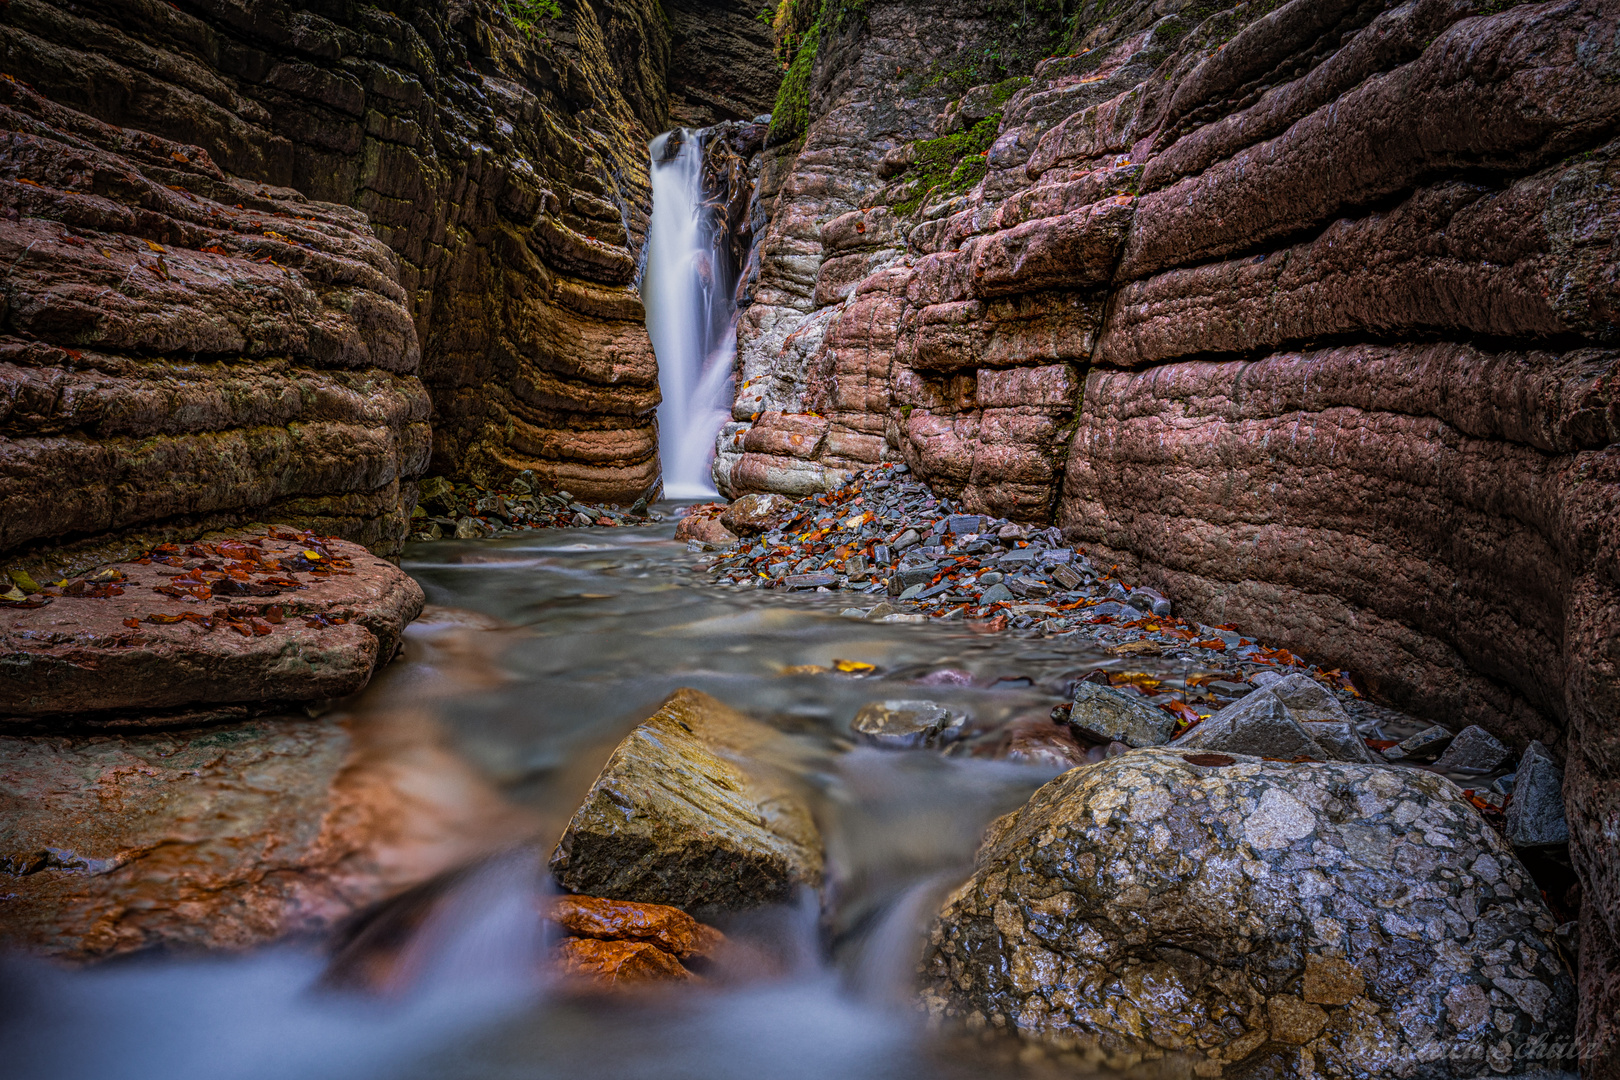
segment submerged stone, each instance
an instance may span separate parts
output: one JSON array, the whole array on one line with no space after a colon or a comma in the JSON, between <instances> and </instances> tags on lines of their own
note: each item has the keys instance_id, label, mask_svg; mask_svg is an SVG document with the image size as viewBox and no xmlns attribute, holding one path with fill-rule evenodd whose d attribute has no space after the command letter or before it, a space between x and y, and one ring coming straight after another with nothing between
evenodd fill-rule
<instances>
[{"instance_id":1,"label":"submerged stone","mask_svg":"<svg viewBox=\"0 0 1620 1080\"><path fill-rule=\"evenodd\" d=\"M953 740L967 720L965 715L928 700L888 700L866 704L857 713L851 724L851 731L865 741L877 746L896 749L938 746Z\"/></svg>"}]
</instances>

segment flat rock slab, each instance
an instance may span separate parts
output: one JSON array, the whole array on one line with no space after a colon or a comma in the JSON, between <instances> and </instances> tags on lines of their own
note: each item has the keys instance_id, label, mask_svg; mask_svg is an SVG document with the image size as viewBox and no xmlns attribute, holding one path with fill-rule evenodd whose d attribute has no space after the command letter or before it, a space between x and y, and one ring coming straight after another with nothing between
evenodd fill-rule
<instances>
[{"instance_id":1,"label":"flat rock slab","mask_svg":"<svg viewBox=\"0 0 1620 1080\"><path fill-rule=\"evenodd\" d=\"M192 544L161 546L138 560L114 564L79 580L29 597L25 605L0 606L0 724L90 714L134 725L168 721L165 711L201 706L333 699L365 687L376 665L392 657L405 626L419 613L425 600L421 588L399 568L353 543L277 529L212 534Z\"/></svg>"},{"instance_id":2,"label":"flat rock slab","mask_svg":"<svg viewBox=\"0 0 1620 1080\"><path fill-rule=\"evenodd\" d=\"M823 871L823 843L807 804L790 783L761 759L785 737L698 691L683 688L671 695L654 715L635 728L614 751L569 824L549 863L558 881L571 891L602 897L666 905L703 913L745 909L788 900L798 887L819 888Z\"/></svg>"},{"instance_id":3,"label":"flat rock slab","mask_svg":"<svg viewBox=\"0 0 1620 1080\"><path fill-rule=\"evenodd\" d=\"M1449 780L1427 772L1348 763L1289 763L1159 748L1139 750L1067 772L990 828L973 876L944 902L922 960L923 1000L935 1017L973 1027L996 1026L1037 1041L1099 1054L1183 1052L1219 1063L1229 1076L1263 1076L1273 1054L1317 1064L1318 1077L1391 1076L1440 1080L1479 1043L1570 1040L1576 992L1554 937L1555 923L1527 870Z\"/></svg>"}]
</instances>

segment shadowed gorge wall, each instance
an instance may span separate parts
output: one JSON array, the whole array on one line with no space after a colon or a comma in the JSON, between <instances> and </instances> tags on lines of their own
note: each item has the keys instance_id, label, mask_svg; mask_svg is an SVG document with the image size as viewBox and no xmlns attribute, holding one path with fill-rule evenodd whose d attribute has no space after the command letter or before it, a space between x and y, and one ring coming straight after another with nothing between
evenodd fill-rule
<instances>
[{"instance_id":1,"label":"shadowed gorge wall","mask_svg":"<svg viewBox=\"0 0 1620 1080\"><path fill-rule=\"evenodd\" d=\"M635 281L650 208L645 143L670 123L666 85L673 30L656 0L570 4L525 32L488 3L404 2L387 11L368 3L108 0L62 3L19 0L0 9L0 70L31 88L97 145L134 157L102 167L124 171L123 182L97 191L49 162L38 136L14 138L6 170L8 246L30 252L12 267L5 346L19 373L6 430L14 491L61 484L71 456L74 486L99 490L12 525L0 547L101 538L138 525L192 527L245 515L315 521L389 551L401 541L417 477L427 470L489 481L527 469L583 498L628 502L657 489L656 373ZM297 333L265 333L270 324L306 317L350 322L372 358L341 360L363 383L342 407L305 368L330 366L318 336L303 354ZM114 294L155 310L172 303L175 327L243 321L237 301L260 296L267 305L248 334L119 333ZM366 254L369 294L323 292L329 313L308 307L308 266L337 241ZM42 236L80 257L57 265L51 288L34 289ZM345 427L321 443L322 467L295 465L313 452L308 422L335 410ZM689 36L736 13L696 3L682 17ZM140 462L108 452L112 435L145 441ZM81 291L95 288L109 318L78 317ZM179 228L199 214L237 242ZM756 75L751 108L775 89L770 66ZM117 236L117 267L97 265L93 252ZM205 250L167 253L160 267L144 241ZM253 447L210 465L208 450L245 443ZM166 471L183 478L168 492L143 497L141 484L163 488ZM113 383L147 403L136 421ZM693 62L713 65L702 41L686 45ZM156 286L142 263L177 272ZM742 64L731 33L725 63Z\"/></svg>"},{"instance_id":2,"label":"shadowed gorge wall","mask_svg":"<svg viewBox=\"0 0 1620 1080\"><path fill-rule=\"evenodd\" d=\"M1079 5L1064 54L931 100L896 82L897 71L938 64L931 38L911 25L982 9L872 0L846 48L820 49L803 144L778 148L761 184L771 219L739 338L744 379L716 473L730 491L824 491L857 466L897 458L971 509L1060 524L1066 536L1210 623L1233 622L1326 664L1346 665L1380 698L1455 726L1477 722L1516 743L1544 739L1567 763L1566 801L1583 892L1583 1027L1594 1075L1619 1076L1620 804L1620 303L1616 139L1620 132L1620 14L1596 0L1510 5L1449 1Z\"/></svg>"}]
</instances>

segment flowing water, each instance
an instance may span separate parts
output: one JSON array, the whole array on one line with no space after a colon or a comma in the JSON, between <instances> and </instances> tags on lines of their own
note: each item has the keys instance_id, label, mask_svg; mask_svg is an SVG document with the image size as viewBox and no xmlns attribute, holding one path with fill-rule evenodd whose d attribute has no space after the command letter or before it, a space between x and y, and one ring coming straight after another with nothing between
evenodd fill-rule
<instances>
[{"instance_id":1,"label":"flowing water","mask_svg":"<svg viewBox=\"0 0 1620 1080\"><path fill-rule=\"evenodd\" d=\"M703 133L680 129L661 135L651 143L653 207L642 288L648 330L657 359L662 400L658 413L660 450L667 498L704 498L716 494L710 472L715 437L730 413L735 348L737 267L733 263L723 226L706 202L703 177Z\"/></svg>"},{"instance_id":2,"label":"flowing water","mask_svg":"<svg viewBox=\"0 0 1620 1080\"><path fill-rule=\"evenodd\" d=\"M432 608L408 633L405 654L323 722L373 731L374 769L431 814L449 815L474 776L505 807L488 845L505 851L383 907L371 927L339 949L319 935L229 955L149 954L79 971L12 959L0 971L6 1075L21 1078L518 1078L902 1078L1031 1075L1014 1055L930 1033L908 1005L910 980L930 911L966 875L983 826L1025 799L1059 769L926 751L881 751L852 745L847 726L861 704L878 698L927 697L967 711L990 742L997 730L1042 723L1073 682L1104 658L1036 639L974 634L960 624L876 624L838 615L849 594L789 594L713 586L699 561L662 527L534 532L481 541L445 541L409 548L403 565L423 584ZM697 988L629 1000L580 999L544 982L535 906L546 887L544 857L613 745L679 686L699 688L783 731L793 767L813 791L829 854L826 898L740 918L724 928L746 948ZM871 677L788 671L841 659L876 665ZM436 731L428 753L420 727Z\"/></svg>"}]
</instances>

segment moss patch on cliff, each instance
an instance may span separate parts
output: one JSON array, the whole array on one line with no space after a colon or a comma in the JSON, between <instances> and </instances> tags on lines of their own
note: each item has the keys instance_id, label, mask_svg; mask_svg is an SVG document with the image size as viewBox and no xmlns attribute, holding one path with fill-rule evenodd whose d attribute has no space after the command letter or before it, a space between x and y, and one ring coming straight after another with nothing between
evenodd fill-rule
<instances>
[{"instance_id":1,"label":"moss patch on cliff","mask_svg":"<svg viewBox=\"0 0 1620 1080\"><path fill-rule=\"evenodd\" d=\"M986 155L998 132L1001 116L1000 112L979 121L968 130L916 143L916 157L905 176L907 184L915 184L914 194L895 204L894 211L902 217L913 214L929 201L965 192L985 176L987 169Z\"/></svg>"},{"instance_id":2,"label":"moss patch on cliff","mask_svg":"<svg viewBox=\"0 0 1620 1080\"><path fill-rule=\"evenodd\" d=\"M778 56L787 67L774 104L767 144L780 145L802 136L808 127L811 77L823 34L838 32L858 24L865 16L866 0L780 0L771 21L776 36Z\"/></svg>"}]
</instances>

